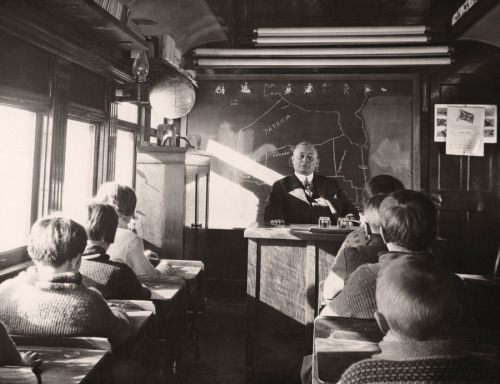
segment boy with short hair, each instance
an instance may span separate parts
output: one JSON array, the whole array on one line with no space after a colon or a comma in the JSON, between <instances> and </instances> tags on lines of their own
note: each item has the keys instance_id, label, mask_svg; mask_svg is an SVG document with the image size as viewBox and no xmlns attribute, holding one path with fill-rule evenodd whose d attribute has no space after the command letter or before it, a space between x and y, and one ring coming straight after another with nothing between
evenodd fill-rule
<instances>
[{"instance_id":1,"label":"boy with short hair","mask_svg":"<svg viewBox=\"0 0 500 384\"><path fill-rule=\"evenodd\" d=\"M128 316L118 308L110 308L99 292L82 284L82 277L79 271L82 253L86 247L87 237L84 227L72 220L59 216L53 216L46 218L42 218L33 225L28 244L28 253L36 265L16 277L0 284L0 318L13 334L36 336L85 336L106 337L114 345L122 344L128 337L130 329Z\"/></svg>"},{"instance_id":2,"label":"boy with short hair","mask_svg":"<svg viewBox=\"0 0 500 384\"><path fill-rule=\"evenodd\" d=\"M367 263L377 263L379 252L387 251L387 247L384 242L380 234L380 220L379 209L382 202L386 196L385 194L379 194L372 197L366 202L364 212L366 220L363 225L368 239L366 245L362 245L355 247L348 247L339 252L335 259L330 272L324 284L323 293L323 297L328 301L334 298L344 287L353 272L360 266Z\"/></svg>"},{"instance_id":3,"label":"boy with short hair","mask_svg":"<svg viewBox=\"0 0 500 384\"><path fill-rule=\"evenodd\" d=\"M376 290L377 310L374 315L380 328L386 335L379 344L381 352L368 359L354 364L345 371L341 378L341 384L385 382L410 383L416 382L449 383L455 382L468 383L498 383L498 368L495 364L481 358L465 354L462 350L460 342L450 338L450 328L457 323L460 313L460 306L456 295L454 282L450 278L450 273L438 264L415 255L405 255L382 266L378 275Z\"/></svg>"},{"instance_id":4,"label":"boy with short hair","mask_svg":"<svg viewBox=\"0 0 500 384\"><path fill-rule=\"evenodd\" d=\"M322 316L340 316L362 318L372 318L376 310L375 293L375 286L378 273L382 265L389 263L404 255L410 254L428 261L435 262L430 247L437 235L437 211L433 204L423 193L411 190L401 190L392 193L383 200L380 206L380 233L389 251L378 255L378 263L362 265L356 269L343 289L329 304L321 313ZM469 308L466 302L467 290L462 280L456 276L450 273L454 282L457 294L463 306Z\"/></svg>"},{"instance_id":5,"label":"boy with short hair","mask_svg":"<svg viewBox=\"0 0 500 384\"><path fill-rule=\"evenodd\" d=\"M151 292L145 287L140 282L135 274L129 266L121 262L111 261L109 255L105 252L114 241L118 223L118 215L114 207L109 204L97 202L92 202L86 205L86 221L85 225L88 237L87 245L83 254L80 270L83 277L83 282L86 286L95 288L100 291L105 299L119 299L146 300L150 298Z\"/></svg>"}]
</instances>

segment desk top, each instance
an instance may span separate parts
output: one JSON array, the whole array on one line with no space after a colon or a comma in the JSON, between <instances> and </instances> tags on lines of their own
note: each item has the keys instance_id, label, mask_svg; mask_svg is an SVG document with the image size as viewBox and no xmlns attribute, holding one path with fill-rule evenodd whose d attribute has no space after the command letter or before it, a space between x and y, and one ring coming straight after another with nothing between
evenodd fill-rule
<instances>
[{"instance_id":1,"label":"desk top","mask_svg":"<svg viewBox=\"0 0 500 384\"><path fill-rule=\"evenodd\" d=\"M131 331L132 335L138 334L144 325L150 317L152 317L155 311L155 306L151 301L139 300L108 300L108 302L122 309L128 315L130 319Z\"/></svg>"},{"instance_id":2,"label":"desk top","mask_svg":"<svg viewBox=\"0 0 500 384\"><path fill-rule=\"evenodd\" d=\"M170 301L175 298L184 287L183 285L165 283L143 282L143 283L151 292L151 299L154 300L166 301Z\"/></svg>"},{"instance_id":3,"label":"desk top","mask_svg":"<svg viewBox=\"0 0 500 384\"><path fill-rule=\"evenodd\" d=\"M275 239L296 240L314 240L329 241L343 241L348 233L349 233L359 227L340 229L336 229L334 233L311 232L310 227L317 227L313 224L294 224L274 226L258 223L252 223L244 232L244 237L249 238ZM333 226L330 230L335 230Z\"/></svg>"},{"instance_id":4,"label":"desk top","mask_svg":"<svg viewBox=\"0 0 500 384\"><path fill-rule=\"evenodd\" d=\"M107 352L106 350L92 350L76 348L56 347L27 347L23 346L18 349L23 352L29 350L37 353L44 363L39 367L43 384L74 384L81 383L84 378L88 377L91 371L95 371L99 366Z\"/></svg>"}]
</instances>

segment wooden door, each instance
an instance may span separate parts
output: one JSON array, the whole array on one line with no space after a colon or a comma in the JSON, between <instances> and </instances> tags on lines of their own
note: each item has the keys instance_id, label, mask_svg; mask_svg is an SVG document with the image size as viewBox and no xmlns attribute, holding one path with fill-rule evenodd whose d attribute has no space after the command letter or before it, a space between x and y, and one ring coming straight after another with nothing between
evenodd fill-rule
<instances>
[{"instance_id":1,"label":"wooden door","mask_svg":"<svg viewBox=\"0 0 500 384\"><path fill-rule=\"evenodd\" d=\"M453 156L445 154L445 143L435 143L431 132L429 166L429 192L442 201L439 210L439 235L451 242L444 263L456 272L475 274L492 274L500 237L499 185L500 167L499 144L485 144L484 157ZM461 74L447 75L433 75L431 100L433 108L435 103L452 104L500 104L494 76ZM431 131L434 129L433 119L435 110L431 110Z\"/></svg>"}]
</instances>

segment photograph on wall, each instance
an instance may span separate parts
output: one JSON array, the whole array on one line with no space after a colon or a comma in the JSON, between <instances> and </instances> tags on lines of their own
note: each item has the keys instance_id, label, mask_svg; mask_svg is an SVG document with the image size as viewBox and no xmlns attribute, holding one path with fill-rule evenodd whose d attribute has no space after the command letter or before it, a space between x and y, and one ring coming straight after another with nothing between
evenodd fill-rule
<instances>
[{"instance_id":1,"label":"photograph on wall","mask_svg":"<svg viewBox=\"0 0 500 384\"><path fill-rule=\"evenodd\" d=\"M475 105L455 104L435 104L434 123L435 130L434 135L434 142L447 142L447 129L448 123L449 107L463 107L484 108L484 142L485 144L497 142L497 133L498 129L497 116L497 106L493 105L473 104Z\"/></svg>"}]
</instances>

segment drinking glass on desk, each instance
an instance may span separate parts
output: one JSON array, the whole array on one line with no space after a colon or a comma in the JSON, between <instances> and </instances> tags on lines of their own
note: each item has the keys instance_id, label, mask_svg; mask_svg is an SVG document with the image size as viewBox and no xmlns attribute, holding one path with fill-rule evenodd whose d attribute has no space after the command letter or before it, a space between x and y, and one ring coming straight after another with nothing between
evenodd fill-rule
<instances>
[{"instance_id":1,"label":"drinking glass on desk","mask_svg":"<svg viewBox=\"0 0 500 384\"><path fill-rule=\"evenodd\" d=\"M330 228L331 222L329 217L320 217L318 221L318 228Z\"/></svg>"},{"instance_id":2,"label":"drinking glass on desk","mask_svg":"<svg viewBox=\"0 0 500 384\"><path fill-rule=\"evenodd\" d=\"M342 229L349 228L349 223L350 225L349 219L345 217L339 217L337 220L337 227L338 229Z\"/></svg>"}]
</instances>

